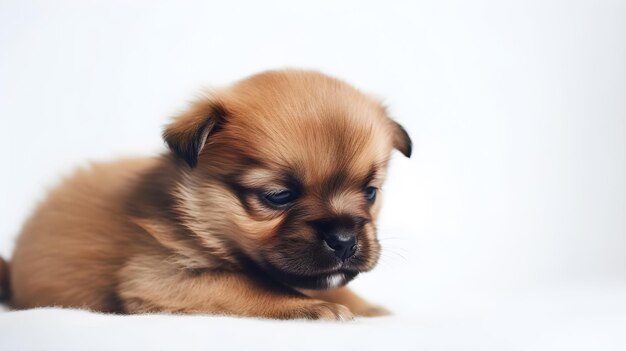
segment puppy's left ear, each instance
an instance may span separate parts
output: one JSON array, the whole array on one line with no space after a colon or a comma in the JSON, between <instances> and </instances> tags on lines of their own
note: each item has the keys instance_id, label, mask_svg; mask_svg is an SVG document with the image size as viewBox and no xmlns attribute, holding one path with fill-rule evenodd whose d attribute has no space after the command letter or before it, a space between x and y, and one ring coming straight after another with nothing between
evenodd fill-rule
<instances>
[{"instance_id":1,"label":"puppy's left ear","mask_svg":"<svg viewBox=\"0 0 626 351\"><path fill-rule=\"evenodd\" d=\"M225 110L222 105L218 102L206 98L192 104L191 108L174 119L174 121L166 127L163 133L163 137L172 152L178 157L182 159L193 169L197 164L198 158L208 139L221 128L225 120L226 114Z\"/></svg>"},{"instance_id":2,"label":"puppy's left ear","mask_svg":"<svg viewBox=\"0 0 626 351\"><path fill-rule=\"evenodd\" d=\"M412 142L408 134L404 128L398 123L392 120L391 120L393 132L393 146L398 150L405 156L408 158L410 158L412 151Z\"/></svg>"}]
</instances>

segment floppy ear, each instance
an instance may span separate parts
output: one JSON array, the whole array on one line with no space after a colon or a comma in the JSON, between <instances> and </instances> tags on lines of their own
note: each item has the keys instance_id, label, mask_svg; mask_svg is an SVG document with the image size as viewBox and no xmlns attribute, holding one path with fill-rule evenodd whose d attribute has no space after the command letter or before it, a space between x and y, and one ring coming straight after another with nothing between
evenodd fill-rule
<instances>
[{"instance_id":1,"label":"floppy ear","mask_svg":"<svg viewBox=\"0 0 626 351\"><path fill-rule=\"evenodd\" d=\"M177 117L166 127L163 133L163 138L173 153L178 157L182 159L192 168L196 166L198 161L198 157L206 142L209 136L220 129L224 121L226 113L222 105L214 101L207 99L193 103L190 109Z\"/></svg>"},{"instance_id":2,"label":"floppy ear","mask_svg":"<svg viewBox=\"0 0 626 351\"><path fill-rule=\"evenodd\" d=\"M398 150L405 156L408 158L410 158L412 151L412 142L408 134L405 129L401 125L396 122L392 120L393 136L393 146Z\"/></svg>"}]
</instances>

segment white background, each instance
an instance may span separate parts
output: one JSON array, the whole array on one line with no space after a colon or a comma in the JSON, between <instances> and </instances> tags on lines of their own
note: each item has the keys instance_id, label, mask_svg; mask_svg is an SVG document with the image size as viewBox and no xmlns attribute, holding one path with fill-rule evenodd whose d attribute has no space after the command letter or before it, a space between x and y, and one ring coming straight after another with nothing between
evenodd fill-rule
<instances>
[{"instance_id":1,"label":"white background","mask_svg":"<svg viewBox=\"0 0 626 351\"><path fill-rule=\"evenodd\" d=\"M414 156L408 161L396 153L386 188L380 234L385 250L379 267L353 284L365 295L393 309L397 314L454 315L455 311L501 310L490 296L523 296L528 306L551 295L556 302L575 294L611 294L613 287L626 285L626 1L396 1L317 1L308 3L269 1L151 1L0 1L0 254L8 258L21 225L46 190L87 160L107 160L125 156L156 155L165 149L159 135L163 126L200 88L227 84L261 70L286 67L319 69L384 98L395 118L408 129L414 143ZM524 304L505 299L507 308L525 310ZM595 312L594 299L584 301Z\"/></svg>"}]
</instances>

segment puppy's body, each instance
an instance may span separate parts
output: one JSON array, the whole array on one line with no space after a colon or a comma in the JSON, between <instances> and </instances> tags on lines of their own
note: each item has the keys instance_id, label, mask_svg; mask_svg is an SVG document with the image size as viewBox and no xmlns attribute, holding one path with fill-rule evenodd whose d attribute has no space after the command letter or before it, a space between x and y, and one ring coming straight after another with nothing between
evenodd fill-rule
<instances>
[{"instance_id":1,"label":"puppy's body","mask_svg":"<svg viewBox=\"0 0 626 351\"><path fill-rule=\"evenodd\" d=\"M85 307L101 311L120 311L122 307L117 294L118 274L131 257L158 247L152 238L130 221L125 211L125 198L139 175L154 165L156 160L130 160L111 164L94 164L88 169L77 172L73 177L51 192L26 224L18 240L11 264L12 304L19 309L40 306L64 306Z\"/></svg>"},{"instance_id":2,"label":"puppy's body","mask_svg":"<svg viewBox=\"0 0 626 351\"><path fill-rule=\"evenodd\" d=\"M390 152L394 147L410 155L410 141L402 128L390 120L378 103L342 82L313 72L287 71L260 74L198 101L167 128L163 136L173 152L154 159L129 160L110 164L97 164L80 172L53 191L23 228L11 264L12 304L18 308L53 306L84 307L100 311L134 313L151 311L216 313L275 318L314 318L349 319L353 314L376 315L383 312L342 287L359 273L373 268L380 254L374 224L381 203L374 190L381 187Z\"/></svg>"}]
</instances>

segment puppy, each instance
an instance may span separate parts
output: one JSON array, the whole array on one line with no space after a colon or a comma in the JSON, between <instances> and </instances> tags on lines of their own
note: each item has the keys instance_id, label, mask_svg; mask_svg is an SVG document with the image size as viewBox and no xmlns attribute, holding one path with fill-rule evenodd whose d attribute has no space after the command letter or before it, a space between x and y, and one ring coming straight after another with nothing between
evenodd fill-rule
<instances>
[{"instance_id":1,"label":"puppy","mask_svg":"<svg viewBox=\"0 0 626 351\"><path fill-rule=\"evenodd\" d=\"M20 309L41 306L77 307L106 312L123 313L161 312L222 314L283 319L351 319L354 315L373 316L387 313L385 309L369 304L344 286L359 274L375 267L381 250L374 225L381 206L380 193L391 152L395 148L409 158L412 142L403 128L389 118L380 103L345 83L316 72L287 70L263 72L199 99L166 127L163 136L170 150L159 158L127 160L108 164L96 164L77 173L50 194L21 230L9 270L13 307Z\"/></svg>"}]
</instances>

